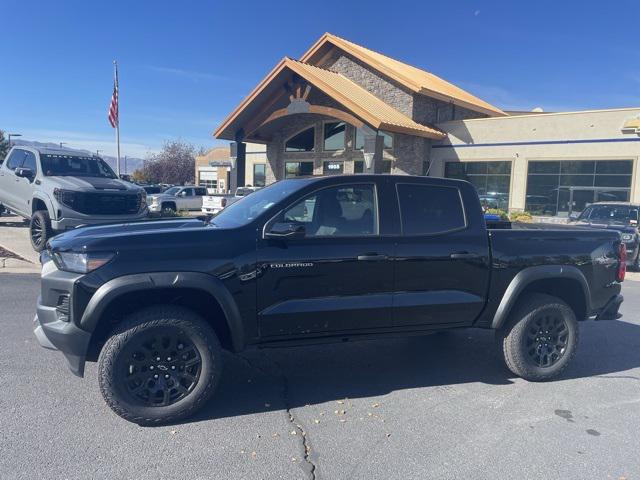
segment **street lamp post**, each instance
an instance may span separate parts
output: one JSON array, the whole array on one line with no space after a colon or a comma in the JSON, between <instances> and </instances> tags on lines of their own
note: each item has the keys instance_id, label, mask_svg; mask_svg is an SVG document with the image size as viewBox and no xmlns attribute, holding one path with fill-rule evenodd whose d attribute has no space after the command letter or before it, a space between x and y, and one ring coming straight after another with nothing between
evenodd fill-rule
<instances>
[{"instance_id":1,"label":"street lamp post","mask_svg":"<svg viewBox=\"0 0 640 480\"><path fill-rule=\"evenodd\" d=\"M13 133L9 133L8 136L8 144L10 148L11 146L11 138L14 137L19 137L23 135L21 134Z\"/></svg>"},{"instance_id":2,"label":"street lamp post","mask_svg":"<svg viewBox=\"0 0 640 480\"><path fill-rule=\"evenodd\" d=\"M62 150L63 146L64 145L68 143L65 142L59 142L59 145Z\"/></svg>"},{"instance_id":3,"label":"street lamp post","mask_svg":"<svg viewBox=\"0 0 640 480\"><path fill-rule=\"evenodd\" d=\"M97 149L96 152L96 156L98 157L100 156L100 152L102 152L102 150Z\"/></svg>"}]
</instances>

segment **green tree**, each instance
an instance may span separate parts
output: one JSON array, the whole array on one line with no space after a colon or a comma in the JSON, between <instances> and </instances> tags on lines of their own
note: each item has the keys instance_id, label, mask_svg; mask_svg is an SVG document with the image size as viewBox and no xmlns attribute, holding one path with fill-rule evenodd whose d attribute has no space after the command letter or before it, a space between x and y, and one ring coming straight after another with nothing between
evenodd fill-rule
<instances>
[{"instance_id":1,"label":"green tree","mask_svg":"<svg viewBox=\"0 0 640 480\"><path fill-rule=\"evenodd\" d=\"M5 132L2 130L0 130L0 162L1 164L4 160L9 150L9 144L8 139L5 138Z\"/></svg>"}]
</instances>

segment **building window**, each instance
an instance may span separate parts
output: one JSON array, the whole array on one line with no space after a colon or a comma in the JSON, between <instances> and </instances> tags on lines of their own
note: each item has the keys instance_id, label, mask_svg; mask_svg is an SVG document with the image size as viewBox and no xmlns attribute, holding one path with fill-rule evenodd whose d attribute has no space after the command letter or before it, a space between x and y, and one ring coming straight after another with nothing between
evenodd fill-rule
<instances>
[{"instance_id":1,"label":"building window","mask_svg":"<svg viewBox=\"0 0 640 480\"><path fill-rule=\"evenodd\" d=\"M260 187L264 187L266 183L266 164L253 164L253 186Z\"/></svg>"},{"instance_id":2,"label":"building window","mask_svg":"<svg viewBox=\"0 0 640 480\"><path fill-rule=\"evenodd\" d=\"M314 165L312 161L307 161L303 162L285 162L285 178L289 178L303 176L309 176L313 175Z\"/></svg>"},{"instance_id":3,"label":"building window","mask_svg":"<svg viewBox=\"0 0 640 480\"><path fill-rule=\"evenodd\" d=\"M343 150L345 147L345 132L346 126L344 122L328 122L324 124L324 151L332 151Z\"/></svg>"},{"instance_id":4,"label":"building window","mask_svg":"<svg viewBox=\"0 0 640 480\"><path fill-rule=\"evenodd\" d=\"M528 165L527 186L525 209L534 214L540 215L567 216L573 213L580 213L588 204L600 201L629 201L633 164L633 160L572 160L570 161L530 161Z\"/></svg>"},{"instance_id":5,"label":"building window","mask_svg":"<svg viewBox=\"0 0 640 480\"><path fill-rule=\"evenodd\" d=\"M355 144L354 149L358 150L362 150L364 147L364 134L361 129L356 129ZM384 138L384 149L393 149L393 136L388 133L381 131L377 133Z\"/></svg>"},{"instance_id":6,"label":"building window","mask_svg":"<svg viewBox=\"0 0 640 480\"><path fill-rule=\"evenodd\" d=\"M217 180L202 180L202 178L199 182L199 186L202 187L206 187L207 189L216 190L218 185L217 184Z\"/></svg>"},{"instance_id":7,"label":"building window","mask_svg":"<svg viewBox=\"0 0 640 480\"><path fill-rule=\"evenodd\" d=\"M473 162L448 162L445 166L445 177L450 178L466 180L473 184L477 191L481 202L484 208L497 208L503 210L508 210L509 202L510 179L511 173L511 161L475 161Z\"/></svg>"},{"instance_id":8,"label":"building window","mask_svg":"<svg viewBox=\"0 0 640 480\"><path fill-rule=\"evenodd\" d=\"M364 160L354 160L354 173L364 173ZM382 160L382 173L391 173L393 161L389 160Z\"/></svg>"},{"instance_id":9,"label":"building window","mask_svg":"<svg viewBox=\"0 0 640 480\"><path fill-rule=\"evenodd\" d=\"M344 161L330 161L328 160L323 162L323 175L339 175L344 173Z\"/></svg>"},{"instance_id":10,"label":"building window","mask_svg":"<svg viewBox=\"0 0 640 480\"><path fill-rule=\"evenodd\" d=\"M285 143L285 152L306 152L314 150L315 142L315 134L314 127L310 127L300 132L288 139Z\"/></svg>"}]
</instances>

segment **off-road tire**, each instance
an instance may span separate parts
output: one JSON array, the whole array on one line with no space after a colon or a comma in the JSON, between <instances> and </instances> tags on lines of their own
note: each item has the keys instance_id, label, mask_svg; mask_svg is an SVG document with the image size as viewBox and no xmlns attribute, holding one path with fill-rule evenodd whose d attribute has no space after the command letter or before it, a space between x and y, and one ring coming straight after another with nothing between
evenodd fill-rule
<instances>
[{"instance_id":1,"label":"off-road tire","mask_svg":"<svg viewBox=\"0 0 640 480\"><path fill-rule=\"evenodd\" d=\"M52 229L50 217L48 211L44 210L38 210L32 214L30 221L29 234L32 247L36 252L42 252L46 247L46 243L54 234Z\"/></svg>"},{"instance_id":2,"label":"off-road tire","mask_svg":"<svg viewBox=\"0 0 640 480\"><path fill-rule=\"evenodd\" d=\"M510 315L507 324L497 332L497 340L507 368L516 375L529 381L544 381L552 379L561 374L569 364L575 355L579 337L579 329L577 320L574 312L563 300L553 296L535 293L526 296L518 303ZM527 341L536 343L530 336L537 327L536 322L553 317L561 318L566 328L566 346L557 360L548 366L541 366L534 361L530 352L536 352L535 347L527 346ZM559 335L554 335L555 339Z\"/></svg>"},{"instance_id":3,"label":"off-road tire","mask_svg":"<svg viewBox=\"0 0 640 480\"><path fill-rule=\"evenodd\" d=\"M222 372L222 351L218 338L210 325L194 312L183 307L168 305L160 305L141 310L130 315L114 329L101 351L98 360L98 377L100 389L105 401L115 413L126 420L142 425L155 425L175 422L190 416L206 404L216 388ZM130 342L135 342L141 335L163 331L176 332L190 340L200 355L201 363L198 381L190 392L176 402L166 406L147 405L132 396L127 390L124 373L121 368L126 349Z\"/></svg>"}]
</instances>

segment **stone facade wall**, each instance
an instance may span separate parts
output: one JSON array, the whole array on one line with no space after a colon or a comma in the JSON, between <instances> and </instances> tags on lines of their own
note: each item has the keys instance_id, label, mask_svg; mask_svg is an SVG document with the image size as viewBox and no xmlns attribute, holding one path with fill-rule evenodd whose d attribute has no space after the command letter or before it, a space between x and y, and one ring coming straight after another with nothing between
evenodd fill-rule
<instances>
[{"instance_id":1,"label":"stone facade wall","mask_svg":"<svg viewBox=\"0 0 640 480\"><path fill-rule=\"evenodd\" d=\"M419 94L414 94L413 105L413 110L412 117L414 121L424 124L435 124L448 121L468 119L483 118L487 117L488 115L470 110L456 105Z\"/></svg>"},{"instance_id":2,"label":"stone facade wall","mask_svg":"<svg viewBox=\"0 0 640 480\"><path fill-rule=\"evenodd\" d=\"M362 87L407 116L412 117L413 111L413 95L410 90L395 81L376 72L362 62L351 56L342 52L335 50L333 54L329 56L325 62L321 67L343 75Z\"/></svg>"}]
</instances>

